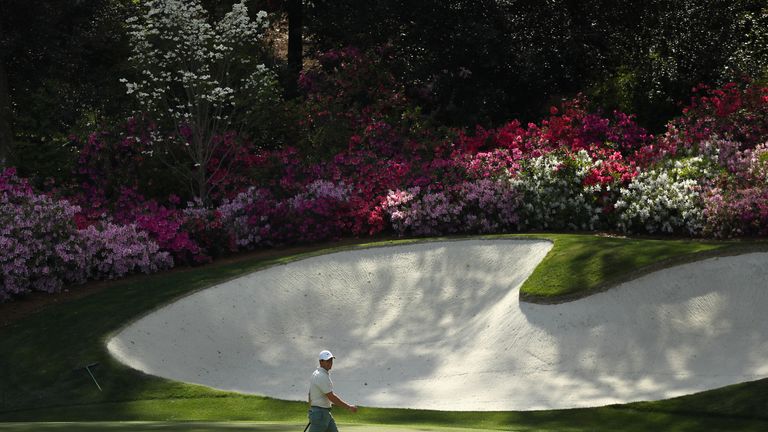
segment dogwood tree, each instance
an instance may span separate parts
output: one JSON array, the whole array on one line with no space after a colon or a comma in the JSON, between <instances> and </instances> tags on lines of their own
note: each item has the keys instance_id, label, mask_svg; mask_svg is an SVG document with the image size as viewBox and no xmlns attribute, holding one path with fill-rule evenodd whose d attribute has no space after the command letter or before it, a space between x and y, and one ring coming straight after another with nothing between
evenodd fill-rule
<instances>
[{"instance_id":1,"label":"dogwood tree","mask_svg":"<svg viewBox=\"0 0 768 432\"><path fill-rule=\"evenodd\" d=\"M132 51L129 61L137 70L137 79L123 79L128 93L133 96L140 110L160 126L153 140L153 156L159 157L187 183L195 196L205 202L232 161L235 149L230 145L224 146L223 133L230 131L241 131L251 115L277 101L279 93L275 74L262 64L257 64L254 54L268 24L266 12L260 10L255 19L250 19L245 0L235 4L230 12L217 22L211 22L206 11L197 0L151 0L142 4L143 14L128 20Z\"/></svg>"}]
</instances>

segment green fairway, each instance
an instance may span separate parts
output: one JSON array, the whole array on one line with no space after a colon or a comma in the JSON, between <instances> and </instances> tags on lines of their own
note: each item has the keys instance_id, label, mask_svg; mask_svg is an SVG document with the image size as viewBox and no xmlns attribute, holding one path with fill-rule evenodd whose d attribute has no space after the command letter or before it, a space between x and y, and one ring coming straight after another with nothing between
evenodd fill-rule
<instances>
[{"instance_id":1,"label":"green fairway","mask_svg":"<svg viewBox=\"0 0 768 432\"><path fill-rule=\"evenodd\" d=\"M218 431L261 430L303 430L307 404L225 392L150 376L126 367L112 359L104 345L109 336L138 317L191 292L205 288L267 266L282 264L318 254L380 245L385 246L413 242L409 240L310 248L276 253L269 257L245 257L206 266L112 282L107 288L82 298L58 303L0 329L0 423L0 430L38 431L113 430L207 430ZM524 412L449 412L418 410L363 408L355 415L338 410L333 413L345 431L420 431L460 429L469 430L568 431L692 431L709 430L768 431L768 380L760 380L670 400L588 409ZM554 242L552 250L525 284L526 297L552 302L581 297L654 269L713 255L765 249L764 243L629 239L586 235L543 235L529 236L494 236L488 238L545 238ZM84 366L97 363L92 371L102 390L98 389Z\"/></svg>"},{"instance_id":2,"label":"green fairway","mask_svg":"<svg viewBox=\"0 0 768 432\"><path fill-rule=\"evenodd\" d=\"M673 414L664 412L627 409L615 407L584 410L572 410L555 412L508 413L506 422L492 429L482 429L474 427L457 427L449 421L444 421L440 424L359 424L339 422L340 431L347 432L488 432L496 430L536 432L578 432L601 431L645 432L650 431L683 432L706 431L760 432L768 430L768 419L761 419L721 416L693 412ZM153 421L149 422L46 422L0 423L0 431L29 432L37 431L46 432L109 431L121 432L136 431L240 432L251 431L302 431L307 424L296 422L230 422L190 421L168 422ZM491 417L501 415L495 412Z\"/></svg>"},{"instance_id":3,"label":"green fairway","mask_svg":"<svg viewBox=\"0 0 768 432\"><path fill-rule=\"evenodd\" d=\"M212 422L95 422L64 423L49 422L51 423L0 423L0 431L32 432L36 431L45 432L108 431L124 432L135 431L176 431L195 432L218 431L226 432L269 431L302 431L306 425L302 424L286 423L225 422L212 423ZM344 432L415 432L437 430L445 431L478 432L488 432L484 429L446 428L438 429L419 427L364 425L338 425Z\"/></svg>"},{"instance_id":4,"label":"green fairway","mask_svg":"<svg viewBox=\"0 0 768 432\"><path fill-rule=\"evenodd\" d=\"M306 425L286 423L222 422L217 423L207 422L96 422L62 423L52 422L48 423L0 423L0 431L31 432L38 431L42 432L111 431L121 432L138 431L175 431L196 432L219 431L223 432L272 431L277 432L286 431L302 431ZM485 429L475 429L442 427L438 428L370 425L342 425L338 427L345 432L422 432L426 431L485 432L490 431Z\"/></svg>"}]
</instances>

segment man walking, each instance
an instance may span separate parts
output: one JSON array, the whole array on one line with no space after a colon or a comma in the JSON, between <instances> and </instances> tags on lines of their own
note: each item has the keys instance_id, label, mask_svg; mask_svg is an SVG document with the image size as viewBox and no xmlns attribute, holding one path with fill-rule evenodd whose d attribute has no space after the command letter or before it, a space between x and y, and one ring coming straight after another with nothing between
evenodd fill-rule
<instances>
[{"instance_id":1,"label":"man walking","mask_svg":"<svg viewBox=\"0 0 768 432\"><path fill-rule=\"evenodd\" d=\"M322 350L319 355L319 366L312 374L309 391L309 432L338 432L337 426L331 414L331 404L343 407L354 413L358 408L354 405L348 404L333 392L333 386L330 376L330 371L333 365L334 356L329 350Z\"/></svg>"}]
</instances>

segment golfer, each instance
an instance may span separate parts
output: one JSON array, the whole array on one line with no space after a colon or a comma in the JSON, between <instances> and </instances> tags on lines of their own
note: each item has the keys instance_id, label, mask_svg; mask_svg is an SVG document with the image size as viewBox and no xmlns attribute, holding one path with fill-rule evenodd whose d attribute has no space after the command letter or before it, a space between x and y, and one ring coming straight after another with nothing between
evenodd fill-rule
<instances>
[{"instance_id":1,"label":"golfer","mask_svg":"<svg viewBox=\"0 0 768 432\"><path fill-rule=\"evenodd\" d=\"M331 404L343 407L354 413L357 411L357 406L348 404L333 392L333 386L330 376L330 370L332 369L334 357L332 353L327 350L322 350L319 355L319 366L312 374L309 391L309 432L338 432L337 426L331 414Z\"/></svg>"}]
</instances>

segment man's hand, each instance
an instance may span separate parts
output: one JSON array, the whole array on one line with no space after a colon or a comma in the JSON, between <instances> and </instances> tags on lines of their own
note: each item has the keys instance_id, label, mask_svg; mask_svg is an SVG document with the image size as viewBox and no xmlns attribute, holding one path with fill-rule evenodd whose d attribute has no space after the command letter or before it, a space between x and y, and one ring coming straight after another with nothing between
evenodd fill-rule
<instances>
[{"instance_id":1,"label":"man's hand","mask_svg":"<svg viewBox=\"0 0 768 432\"><path fill-rule=\"evenodd\" d=\"M336 395L332 392L326 394L326 397L335 405L343 407L353 413L357 412L358 408L354 405L349 404Z\"/></svg>"}]
</instances>

